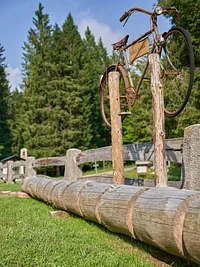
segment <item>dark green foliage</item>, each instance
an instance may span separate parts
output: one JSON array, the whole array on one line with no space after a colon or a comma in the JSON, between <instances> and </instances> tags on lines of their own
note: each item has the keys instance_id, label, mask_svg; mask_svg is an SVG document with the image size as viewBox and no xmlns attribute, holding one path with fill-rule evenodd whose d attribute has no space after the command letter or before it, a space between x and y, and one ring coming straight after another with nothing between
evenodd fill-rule
<instances>
[{"instance_id":1,"label":"dark green foliage","mask_svg":"<svg viewBox=\"0 0 200 267\"><path fill-rule=\"evenodd\" d=\"M8 124L9 113L8 109L8 105L10 94L10 90L5 70L6 66L5 62L5 58L3 55L4 50L3 46L0 45L0 158L4 158L11 155L11 139L10 130Z\"/></svg>"},{"instance_id":2,"label":"dark green foliage","mask_svg":"<svg viewBox=\"0 0 200 267\"><path fill-rule=\"evenodd\" d=\"M14 155L19 155L20 151L20 150L23 146L24 142L23 137L23 133L26 128L26 123L24 118L23 120L21 115L25 112L23 111L24 105L24 100L23 93L18 91L19 90L14 90L11 95L10 97L9 106L9 112L10 116L8 121L12 135L12 151Z\"/></svg>"},{"instance_id":3,"label":"dark green foliage","mask_svg":"<svg viewBox=\"0 0 200 267\"><path fill-rule=\"evenodd\" d=\"M166 137L176 137L183 136L184 132L184 128L190 125L194 124L199 123L200 111L200 74L199 76L200 70L200 45L199 32L198 30L200 26L200 14L199 9L200 1L198 0L194 2L189 0L159 0L158 2L163 8L167 6L175 6L180 13L181 17L181 26L187 30L190 36L192 42L195 58L195 78L190 98L188 103L182 113L176 117L172 119L166 119ZM178 22L172 13L170 13L172 26Z\"/></svg>"},{"instance_id":4,"label":"dark green foliage","mask_svg":"<svg viewBox=\"0 0 200 267\"><path fill-rule=\"evenodd\" d=\"M148 142L153 140L153 124L152 103L152 99L151 88L150 83L143 82L141 86L140 93L140 98L136 100L136 101L132 108L132 115L128 116L124 121L123 126L123 139L124 143L133 143ZM137 60L135 67L137 68L137 71L133 71L132 73L132 77L134 85L136 86L140 77L140 72L143 70L146 58L146 56L140 60ZM149 69L146 74L146 77L150 77Z\"/></svg>"},{"instance_id":5,"label":"dark green foliage","mask_svg":"<svg viewBox=\"0 0 200 267\"><path fill-rule=\"evenodd\" d=\"M100 77L109 62L106 50L103 46L101 39L97 45L89 29L86 30L85 39L82 39L74 22L71 14L69 13L61 28L56 24L52 27L49 20L49 15L43 12L44 8L40 3L38 9L35 13L33 20L34 27L29 30L27 40L24 44L24 54L22 66L23 68L23 74L22 93L16 92L13 93L10 105L10 109L13 116L10 122L14 141L12 149L16 152L23 146L27 148L30 156L40 157L44 157L65 155L67 149L75 147L83 150L94 147L104 146L110 144L110 131L107 130L100 117L99 104L99 83ZM20 108L18 103L20 99Z\"/></svg>"},{"instance_id":6,"label":"dark green foliage","mask_svg":"<svg viewBox=\"0 0 200 267\"><path fill-rule=\"evenodd\" d=\"M92 133L92 138L90 144L90 148L105 146L110 144L110 130L107 129L101 117L100 110L100 103L99 84L101 76L105 70L105 69L109 64L107 53L102 43L101 38L98 44L95 43L95 40L89 28L86 29L84 43L86 53L85 54L85 58L83 74L83 82L85 86L84 102L85 110L85 114L90 114L88 118L89 118L89 124L91 125Z\"/></svg>"}]
</instances>

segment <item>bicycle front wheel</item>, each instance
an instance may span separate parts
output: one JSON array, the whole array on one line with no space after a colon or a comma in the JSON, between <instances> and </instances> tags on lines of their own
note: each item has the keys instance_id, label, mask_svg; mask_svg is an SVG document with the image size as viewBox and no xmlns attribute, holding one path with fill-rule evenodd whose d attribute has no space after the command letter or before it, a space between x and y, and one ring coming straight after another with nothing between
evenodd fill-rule
<instances>
[{"instance_id":1,"label":"bicycle front wheel","mask_svg":"<svg viewBox=\"0 0 200 267\"><path fill-rule=\"evenodd\" d=\"M177 26L172 28L168 33L163 34L164 40L162 43L162 48L160 56L161 64L161 75L164 94L164 112L167 117L174 117L178 115L184 108L187 103L190 96L194 78L194 55L191 41L189 36L185 29L181 27Z\"/></svg>"},{"instance_id":2,"label":"bicycle front wheel","mask_svg":"<svg viewBox=\"0 0 200 267\"><path fill-rule=\"evenodd\" d=\"M105 72L101 79L100 84L100 109L103 121L104 121L108 128L111 128L111 120L110 111L109 84L108 79L109 73L115 71L119 73L119 80L120 96L125 96L126 92L126 90L125 89L129 87L129 81L126 75L126 73L124 69L121 65L112 65L108 67ZM122 107L123 111L126 111L127 107L126 99L125 98L121 98L120 103ZM123 121L124 117L122 114L122 119Z\"/></svg>"}]
</instances>

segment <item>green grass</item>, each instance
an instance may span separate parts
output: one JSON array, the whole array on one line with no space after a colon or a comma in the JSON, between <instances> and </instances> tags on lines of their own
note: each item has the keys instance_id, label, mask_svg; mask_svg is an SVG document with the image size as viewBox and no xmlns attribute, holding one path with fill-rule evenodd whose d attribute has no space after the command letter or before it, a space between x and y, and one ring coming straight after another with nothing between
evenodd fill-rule
<instances>
[{"instance_id":1,"label":"green grass","mask_svg":"<svg viewBox=\"0 0 200 267\"><path fill-rule=\"evenodd\" d=\"M171 163L171 165L168 172L168 180L171 181L180 181L181 173L181 165L176 163ZM125 177L128 178L135 178L137 177L136 170L136 165L133 163L127 163L129 164L124 164L125 172ZM109 164L105 166L105 168L104 169L101 165L101 163L99 163L98 174L102 174L102 173L112 171L112 163ZM155 177L154 171L150 166L148 169L148 179L153 180ZM93 169L89 169L91 170L83 171L83 175L89 175L94 174L97 172ZM144 179L146 179L146 175L144 174L139 174L139 178ZM104 176L112 176L112 172L111 174L107 174L105 173ZM126 168L132 168L132 170L126 170Z\"/></svg>"},{"instance_id":2,"label":"green grass","mask_svg":"<svg viewBox=\"0 0 200 267\"><path fill-rule=\"evenodd\" d=\"M135 240L131 240L131 238L123 235L112 233L100 225L85 220L70 213L66 218L53 218L49 216L49 212L55 209L38 200L32 198L26 199L21 199L10 196L0 196L0 246L1 250L0 257L0 267L30 267L34 266L43 267L49 266L54 267L81 267L100 266L104 267L108 266L117 267L125 266L142 267L165 266L174 266L181 267L187 265L181 259L177 258L148 245ZM0 183L0 191L6 190L18 191L20 185L9 185Z\"/></svg>"}]
</instances>

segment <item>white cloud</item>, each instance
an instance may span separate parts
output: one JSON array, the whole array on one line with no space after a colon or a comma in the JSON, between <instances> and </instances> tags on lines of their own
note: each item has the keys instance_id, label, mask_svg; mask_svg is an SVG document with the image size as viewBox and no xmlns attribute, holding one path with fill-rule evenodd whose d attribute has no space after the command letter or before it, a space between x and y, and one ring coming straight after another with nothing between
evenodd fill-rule
<instances>
[{"instance_id":1,"label":"white cloud","mask_svg":"<svg viewBox=\"0 0 200 267\"><path fill-rule=\"evenodd\" d=\"M19 68L13 68L12 66L8 65L7 69L6 67L7 78L9 82L9 84L11 87L11 91L15 90L15 88L19 87L19 85L21 82L21 72Z\"/></svg>"},{"instance_id":2,"label":"white cloud","mask_svg":"<svg viewBox=\"0 0 200 267\"><path fill-rule=\"evenodd\" d=\"M107 50L110 55L112 51L112 47L111 44L116 42L121 39L123 34L122 33L117 31L113 31L109 26L99 22L97 20L83 17L80 21L78 27L79 30L82 37L84 37L84 34L88 26L92 33L95 37L96 42L98 42L99 38L101 37L102 40L104 45L107 49Z\"/></svg>"}]
</instances>

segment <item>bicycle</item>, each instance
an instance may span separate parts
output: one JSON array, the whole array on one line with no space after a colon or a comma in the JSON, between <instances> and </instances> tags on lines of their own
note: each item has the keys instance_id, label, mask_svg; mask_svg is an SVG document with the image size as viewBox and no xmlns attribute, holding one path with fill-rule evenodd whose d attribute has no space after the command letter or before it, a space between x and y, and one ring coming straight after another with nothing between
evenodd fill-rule
<instances>
[{"instance_id":1,"label":"bicycle","mask_svg":"<svg viewBox=\"0 0 200 267\"><path fill-rule=\"evenodd\" d=\"M187 103L190 96L194 78L194 55L191 41L189 35L185 29L180 26L173 26L168 32L164 32L161 36L159 33L157 22L157 17L168 12L174 12L179 20L181 16L175 7L166 7L163 11L161 7L157 6L152 12L139 8L132 8L123 14L119 21L121 22L125 20L124 26L132 14L136 11L150 15L152 25L150 29L139 37L128 44L129 35L126 35L121 41L112 44L114 50L119 52L117 63L109 66L103 75L100 82L100 108L102 117L107 126L111 128L109 109L109 99L108 74L113 71L117 71L119 74L120 86L120 104L122 110L119 115L121 115L123 120L125 116L131 114L131 108L136 100L140 98L140 89L143 81L151 81L145 75L149 65L149 61L147 57L141 76L136 87L134 85L131 76L130 65L137 59L150 53L159 53L161 77L164 94L164 114L168 117L175 117L183 110ZM153 35L153 44L150 46L149 39L149 35ZM130 56L130 60L129 62L126 52L129 48ZM178 99L174 99L177 95Z\"/></svg>"}]
</instances>

